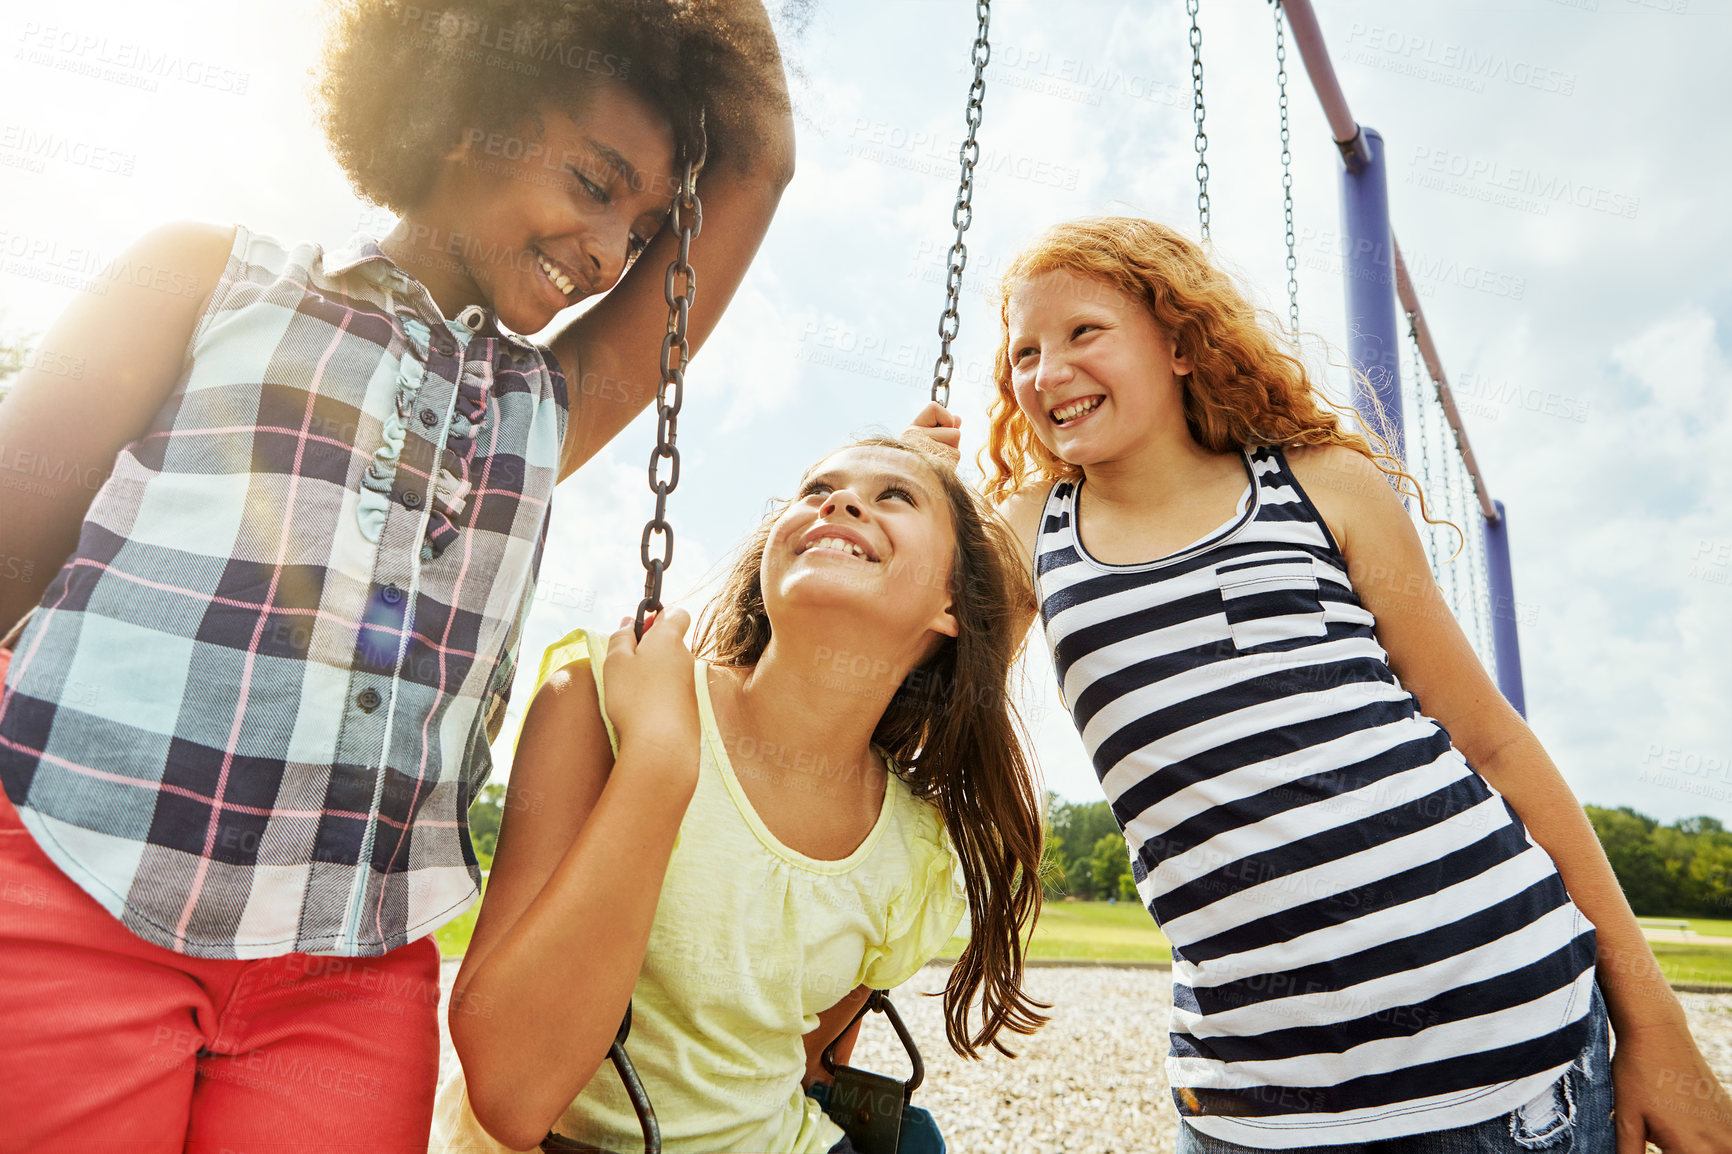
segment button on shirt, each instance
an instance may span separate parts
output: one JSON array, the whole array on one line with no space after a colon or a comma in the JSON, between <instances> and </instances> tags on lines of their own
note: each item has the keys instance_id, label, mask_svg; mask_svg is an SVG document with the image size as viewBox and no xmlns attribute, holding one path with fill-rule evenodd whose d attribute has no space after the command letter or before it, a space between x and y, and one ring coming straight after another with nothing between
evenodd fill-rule
<instances>
[{"instance_id":1,"label":"button on shirt","mask_svg":"<svg viewBox=\"0 0 1732 1154\"><path fill-rule=\"evenodd\" d=\"M239 228L226 270L194 332L184 377L143 435L125 447L87 514L75 552L50 584L18 643L0 700L0 783L48 857L143 939L192 956L232 958L300 952L375 956L430 932L472 903L480 880L466 831L466 807L489 773L488 734L501 717L541 555L567 420L566 382L551 354L505 332L480 308L454 323L369 240L328 256L316 245L289 247Z\"/></svg>"}]
</instances>

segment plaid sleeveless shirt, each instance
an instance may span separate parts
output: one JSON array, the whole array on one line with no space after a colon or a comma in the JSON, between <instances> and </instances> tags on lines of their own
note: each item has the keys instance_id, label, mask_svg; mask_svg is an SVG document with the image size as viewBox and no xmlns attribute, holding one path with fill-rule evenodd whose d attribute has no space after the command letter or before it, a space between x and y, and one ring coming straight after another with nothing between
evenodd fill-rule
<instances>
[{"instance_id":1,"label":"plaid sleeveless shirt","mask_svg":"<svg viewBox=\"0 0 1732 1154\"><path fill-rule=\"evenodd\" d=\"M466 808L491 770L487 739L501 717L543 548L569 411L564 377L550 353L505 332L479 307L447 322L425 289L368 240L329 256L313 243L290 248L239 227L226 269L190 340L183 377L144 434L123 448L84 521L78 543L20 635L0 699L0 783L48 857L141 938L193 957L246 958L297 952L375 956L428 933L466 908L478 894L479 872L467 837Z\"/></svg>"}]
</instances>

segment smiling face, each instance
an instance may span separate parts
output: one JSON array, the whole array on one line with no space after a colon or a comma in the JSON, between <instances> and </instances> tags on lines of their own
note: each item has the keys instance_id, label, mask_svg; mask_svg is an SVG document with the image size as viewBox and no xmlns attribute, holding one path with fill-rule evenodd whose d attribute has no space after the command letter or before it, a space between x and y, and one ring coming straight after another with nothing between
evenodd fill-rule
<instances>
[{"instance_id":1,"label":"smiling face","mask_svg":"<svg viewBox=\"0 0 1732 1154\"><path fill-rule=\"evenodd\" d=\"M1150 433L1171 423L1185 427L1180 378L1192 368L1141 301L1123 295L1113 286L1063 270L1049 270L1015 286L1008 303L1010 377L1016 401L1039 441L1057 457L1077 467L1120 460L1150 441Z\"/></svg>"},{"instance_id":2,"label":"smiling face","mask_svg":"<svg viewBox=\"0 0 1732 1154\"><path fill-rule=\"evenodd\" d=\"M468 131L425 202L406 217L385 247L389 255L426 286L447 316L472 303L491 306L506 327L523 334L544 329L558 311L613 286L658 230L677 192L674 135L665 117L643 97L618 81L602 81L588 91L574 111L544 105L538 117L510 132Z\"/></svg>"},{"instance_id":3,"label":"smiling face","mask_svg":"<svg viewBox=\"0 0 1732 1154\"><path fill-rule=\"evenodd\" d=\"M801 605L846 608L884 618L887 629L956 636L958 625L951 609L950 587L955 535L948 498L927 465L912 453L879 446L857 446L838 451L809 471L798 496L777 519L770 532L759 571L767 611L773 620L783 608Z\"/></svg>"}]
</instances>

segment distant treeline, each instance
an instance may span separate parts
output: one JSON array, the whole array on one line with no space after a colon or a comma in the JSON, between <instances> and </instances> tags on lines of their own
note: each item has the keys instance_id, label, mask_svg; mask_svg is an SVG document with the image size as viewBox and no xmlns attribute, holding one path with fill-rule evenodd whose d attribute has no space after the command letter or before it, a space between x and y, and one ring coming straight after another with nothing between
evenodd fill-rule
<instances>
[{"instance_id":1,"label":"distant treeline","mask_svg":"<svg viewBox=\"0 0 1732 1154\"><path fill-rule=\"evenodd\" d=\"M1590 805L1585 808L1630 905L1640 915L1732 918L1732 835L1717 818L1705 816L1688 817L1665 825L1628 807L1610 809Z\"/></svg>"},{"instance_id":2,"label":"distant treeline","mask_svg":"<svg viewBox=\"0 0 1732 1154\"><path fill-rule=\"evenodd\" d=\"M1640 915L1732 918L1732 836L1715 817L1702 816L1680 819L1667 826L1628 807L1613 809L1589 805L1584 807L1631 906ZM1106 802L1072 803L1048 793L1049 830L1043 874L1048 895L1137 901L1126 844Z\"/></svg>"},{"instance_id":3,"label":"distant treeline","mask_svg":"<svg viewBox=\"0 0 1732 1154\"><path fill-rule=\"evenodd\" d=\"M1687 817L1665 825L1628 807L1608 808L1591 805L1584 807L1632 908L1644 916L1732 918L1732 835L1716 817ZM1125 840L1106 802L1072 803L1048 793L1048 833L1042 876L1049 896L1138 901ZM504 810L505 787L496 783L484 787L470 813L470 830L483 865L490 864Z\"/></svg>"}]
</instances>

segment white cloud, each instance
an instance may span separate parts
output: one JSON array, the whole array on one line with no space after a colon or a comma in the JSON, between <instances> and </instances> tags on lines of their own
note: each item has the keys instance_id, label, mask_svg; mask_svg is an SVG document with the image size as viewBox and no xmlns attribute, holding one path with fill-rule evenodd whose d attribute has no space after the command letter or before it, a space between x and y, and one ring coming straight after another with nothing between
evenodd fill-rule
<instances>
[{"instance_id":1,"label":"white cloud","mask_svg":"<svg viewBox=\"0 0 1732 1154\"><path fill-rule=\"evenodd\" d=\"M1612 348L1608 376L1619 376L1616 402L1583 427L1582 441L1568 452L1547 451L1554 474L1569 477L1557 504L1577 510L1520 530L1539 602L1539 620L1522 640L1534 722L1584 800L1631 806L1667 819L1700 812L1721 816L1732 807L1732 735L1724 687L1732 682L1732 472L1724 450L1732 431L1723 399L1732 376L1713 318L1701 307L1687 307ZM1668 772L1666 763L1683 764L1722 767L1694 774Z\"/></svg>"},{"instance_id":2,"label":"white cloud","mask_svg":"<svg viewBox=\"0 0 1732 1154\"><path fill-rule=\"evenodd\" d=\"M782 314L776 299L784 296L772 270L743 284L704 350L703 370L729 396L728 409L716 433L725 435L781 413L793 397L797 383L799 346L798 333Z\"/></svg>"}]
</instances>

